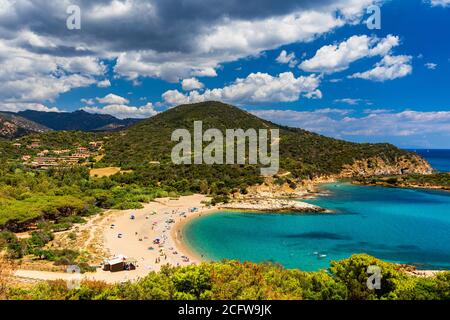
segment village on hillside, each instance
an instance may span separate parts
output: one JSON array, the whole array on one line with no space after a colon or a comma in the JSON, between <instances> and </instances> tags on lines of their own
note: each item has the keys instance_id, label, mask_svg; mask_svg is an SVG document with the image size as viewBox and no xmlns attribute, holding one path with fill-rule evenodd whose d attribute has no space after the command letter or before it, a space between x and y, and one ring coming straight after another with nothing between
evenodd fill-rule
<instances>
[{"instance_id":1,"label":"village on hillside","mask_svg":"<svg viewBox=\"0 0 450 320\"><path fill-rule=\"evenodd\" d=\"M54 167L65 167L79 165L85 165L99 158L104 145L104 141L90 141L86 147L78 144L71 146L66 149L53 149L44 145L40 139L33 139L30 143L26 144L16 143L13 144L14 147L22 150L22 154L25 153L21 158L23 165L24 165L33 169L38 169L45 170Z\"/></svg>"}]
</instances>

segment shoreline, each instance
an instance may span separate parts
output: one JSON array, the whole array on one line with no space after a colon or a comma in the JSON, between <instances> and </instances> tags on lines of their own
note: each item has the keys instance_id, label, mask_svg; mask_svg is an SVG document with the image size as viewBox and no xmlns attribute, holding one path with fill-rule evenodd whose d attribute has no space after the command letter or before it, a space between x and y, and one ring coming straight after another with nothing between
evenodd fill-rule
<instances>
[{"instance_id":1,"label":"shoreline","mask_svg":"<svg viewBox=\"0 0 450 320\"><path fill-rule=\"evenodd\" d=\"M450 188L449 187L439 186L435 186L429 185L431 186L423 185L393 185L386 183L367 183L351 182L351 184L361 186L366 186L392 188L404 189L421 190L428 190L437 191L450 192Z\"/></svg>"},{"instance_id":2,"label":"shoreline","mask_svg":"<svg viewBox=\"0 0 450 320\"><path fill-rule=\"evenodd\" d=\"M174 231L177 224L183 223L196 216L217 211L216 207L208 208L202 202L208 199L202 195L191 195L174 199L170 198L161 198L144 205L143 209L125 210L115 210L106 215L96 222L100 229L95 238L101 245L104 253L103 257L109 258L120 255L127 257L127 261L136 261L136 269L131 271L109 272L98 268L95 272L82 274L78 277L83 280L97 280L109 283L117 283L138 280L153 271L159 271L161 267L167 264L174 266L184 266L200 262L196 254L189 249L183 242L178 240ZM66 279L72 275L62 272L52 272L29 269L20 269L15 272L15 277L30 280L49 280ZM198 208L198 212L190 212L189 208ZM156 238L161 239L160 245L153 242ZM185 260L182 256L186 256L189 260Z\"/></svg>"},{"instance_id":3,"label":"shoreline","mask_svg":"<svg viewBox=\"0 0 450 320\"><path fill-rule=\"evenodd\" d=\"M243 211L242 209L222 206L208 206L203 203L209 198L203 195L196 194L189 196L184 196L177 198L160 198L144 205L143 209L125 210L110 210L108 215L94 217L85 225L90 225L94 219L98 232L89 236L90 240L100 243L104 258L109 258L114 256L123 255L129 260L136 261L136 270L116 272L103 271L99 267L95 272L82 274L80 279L97 280L113 283L136 280L143 277L153 271L159 271L162 266L168 264L172 266L184 266L209 261L188 244L184 238L184 228L189 222L200 217L224 211ZM27 279L46 280L66 279L69 275L63 272L57 272L45 271L28 268L15 271L16 277ZM248 208L247 212L265 214L269 212L282 214L288 211L293 214L302 214L288 210L278 210L274 206L265 208L259 204L259 208ZM302 213L306 210L321 214L316 207L305 203L284 199L272 199L271 202L286 202L299 204L302 208ZM161 240L161 244L156 244L152 241L157 238ZM190 210L197 207L196 211Z\"/></svg>"},{"instance_id":4,"label":"shoreline","mask_svg":"<svg viewBox=\"0 0 450 320\"><path fill-rule=\"evenodd\" d=\"M180 247L180 251L184 252L186 256L190 257L193 262L198 263L210 261L194 250L187 242L184 238L185 238L184 230L187 224L196 219L202 217L210 215L221 212L221 208L215 208L193 214L186 217L186 218L175 223L173 227L171 232L171 236L179 249Z\"/></svg>"},{"instance_id":5,"label":"shoreline","mask_svg":"<svg viewBox=\"0 0 450 320\"><path fill-rule=\"evenodd\" d=\"M119 255L123 255L137 263L137 270L117 272L113 273L99 269L95 272L80 275L81 279L104 281L110 283L115 283L138 280L153 271L159 271L163 265L184 266L211 261L189 245L185 238L185 227L195 219L220 212L231 212L235 211L262 214L274 213L279 214L305 214L311 213L318 214L326 214L330 212L324 209L318 212L315 206L314 211L304 212L295 212L287 210L261 209L261 203L257 203L259 207L242 208L242 203L246 203L245 199L240 199L241 203L234 201L230 205L208 206L204 203L208 198L203 195L196 194L189 196L183 196L175 199L169 198L156 199L152 202L144 205L144 209L116 211L111 211L96 223L100 233L95 240L102 244L102 250L111 257ZM66 279L69 275L63 272L50 272L35 270L23 270L15 271L15 277L31 280L49 280ZM432 275L443 270L418 270L413 273L420 277L425 274ZM302 205L306 204L310 210L312 205L298 201L272 198L270 203L280 201L298 203ZM318 196L321 192L303 194L302 198L309 198ZM153 242L155 238L160 238L162 243L157 245ZM197 208L197 211L191 211L190 208Z\"/></svg>"}]
</instances>

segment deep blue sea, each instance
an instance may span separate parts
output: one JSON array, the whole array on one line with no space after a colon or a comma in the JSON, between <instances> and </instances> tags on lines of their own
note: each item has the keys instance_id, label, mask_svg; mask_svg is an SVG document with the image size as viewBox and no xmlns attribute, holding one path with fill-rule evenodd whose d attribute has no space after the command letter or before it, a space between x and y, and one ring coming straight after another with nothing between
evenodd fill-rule
<instances>
[{"instance_id":1,"label":"deep blue sea","mask_svg":"<svg viewBox=\"0 0 450 320\"><path fill-rule=\"evenodd\" d=\"M450 269L450 192L386 188L381 187L358 186L347 184L331 184L323 187L331 193L326 196L322 196L309 202L334 210L335 214L322 214L302 215L235 213L224 212L202 217L191 221L184 229L185 238L192 249L212 260L235 259L258 262L267 261L277 262L289 268L298 268L309 271L327 268L330 261L346 258L355 253L366 253L388 261L413 264L422 269Z\"/></svg>"},{"instance_id":2,"label":"deep blue sea","mask_svg":"<svg viewBox=\"0 0 450 320\"><path fill-rule=\"evenodd\" d=\"M442 172L450 172L450 150L436 149L410 149L410 151L414 151L426 159L431 165L435 170Z\"/></svg>"}]
</instances>

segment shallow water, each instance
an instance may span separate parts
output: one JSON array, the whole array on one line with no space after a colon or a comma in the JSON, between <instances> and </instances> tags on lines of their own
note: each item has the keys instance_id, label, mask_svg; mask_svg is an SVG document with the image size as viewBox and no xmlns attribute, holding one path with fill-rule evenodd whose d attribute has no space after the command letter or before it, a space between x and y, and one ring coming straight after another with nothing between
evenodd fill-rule
<instances>
[{"instance_id":1,"label":"shallow water","mask_svg":"<svg viewBox=\"0 0 450 320\"><path fill-rule=\"evenodd\" d=\"M450 192L358 186L348 184L324 185L331 193L327 196L321 196L308 202L333 210L334 214L289 215L283 214L257 214L237 212L223 212L198 218L187 224L183 230L187 243L195 251L212 260L235 259L258 262L267 261L277 262L289 268L297 268L310 271L327 268L330 261L346 258L355 253L367 253L382 259L393 262L413 264L422 269L450 269Z\"/></svg>"}]
</instances>

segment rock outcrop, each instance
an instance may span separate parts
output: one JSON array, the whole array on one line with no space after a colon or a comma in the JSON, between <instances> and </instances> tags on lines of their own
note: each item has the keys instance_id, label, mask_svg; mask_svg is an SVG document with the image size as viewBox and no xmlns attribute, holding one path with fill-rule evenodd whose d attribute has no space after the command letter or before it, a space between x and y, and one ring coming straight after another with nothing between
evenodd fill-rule
<instances>
[{"instance_id":1,"label":"rock outcrop","mask_svg":"<svg viewBox=\"0 0 450 320\"><path fill-rule=\"evenodd\" d=\"M400 157L392 163L388 163L380 157L376 157L368 159L355 161L352 165L345 165L339 176L340 178L363 177L387 175L419 174L430 174L434 171L427 161L417 155Z\"/></svg>"},{"instance_id":2,"label":"rock outcrop","mask_svg":"<svg viewBox=\"0 0 450 320\"><path fill-rule=\"evenodd\" d=\"M322 213L327 211L322 208L308 203L285 199L270 199L254 198L233 202L228 204L224 204L220 206L221 209L254 211L263 212L279 212L302 213Z\"/></svg>"}]
</instances>

